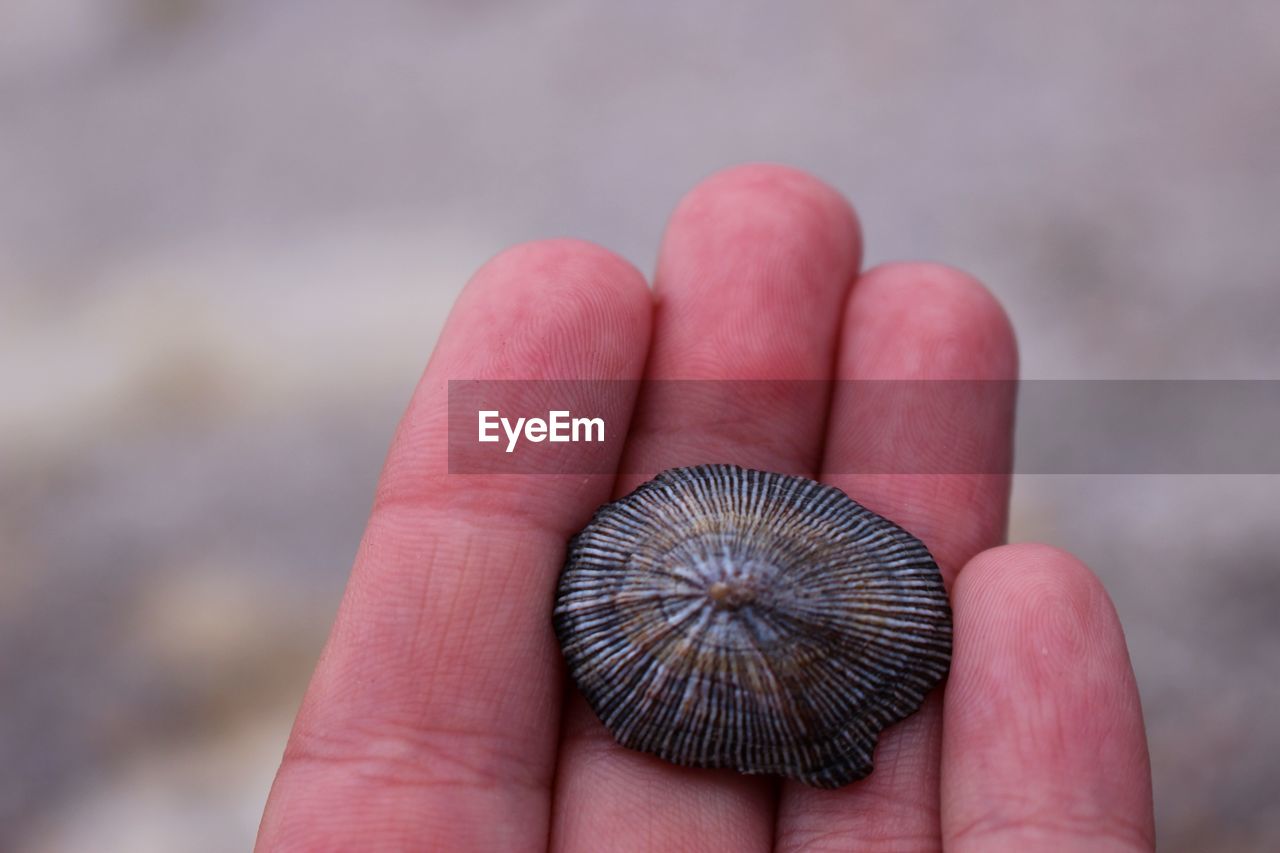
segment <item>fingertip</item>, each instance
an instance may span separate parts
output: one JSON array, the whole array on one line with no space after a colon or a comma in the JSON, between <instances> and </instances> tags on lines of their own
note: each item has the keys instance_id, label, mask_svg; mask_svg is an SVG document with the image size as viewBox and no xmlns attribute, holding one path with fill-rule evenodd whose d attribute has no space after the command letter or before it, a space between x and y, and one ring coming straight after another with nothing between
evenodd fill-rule
<instances>
[{"instance_id":1,"label":"fingertip","mask_svg":"<svg viewBox=\"0 0 1280 853\"><path fill-rule=\"evenodd\" d=\"M697 214L698 207L722 203L726 196L764 196L782 204L806 205L855 229L859 226L854 208L842 193L823 180L804 170L783 164L758 162L735 165L716 171L704 178L681 198L675 209L675 217Z\"/></svg>"},{"instance_id":2,"label":"fingertip","mask_svg":"<svg viewBox=\"0 0 1280 853\"><path fill-rule=\"evenodd\" d=\"M1013 700L1056 694L1065 685L1073 683L1089 690L1088 704L1100 711L1099 700L1112 707L1118 700L1136 699L1124 637L1118 618L1104 586L1088 566L1068 552L1044 544L1024 543L994 547L975 556L958 575L952 592L957 624L957 655L968 668L951 700L957 711L966 709L968 703L990 706L990 697L1004 695ZM1083 692L1065 698L1075 701L1083 699ZM1129 712L1134 709L1127 707L1113 710Z\"/></svg>"},{"instance_id":3,"label":"fingertip","mask_svg":"<svg viewBox=\"0 0 1280 853\"><path fill-rule=\"evenodd\" d=\"M597 289L637 308L650 304L649 289L644 276L634 265L617 253L587 240L563 237L534 240L515 244L502 250L481 266L472 280L480 289L493 285L504 292L514 287L545 288L584 286Z\"/></svg>"},{"instance_id":4,"label":"fingertip","mask_svg":"<svg viewBox=\"0 0 1280 853\"><path fill-rule=\"evenodd\" d=\"M713 173L693 187L677 204L664 237L663 261L683 264L702 256L729 253L768 241L785 252L780 261L816 269L844 268L851 276L858 268L862 249L861 228L854 208L840 191L807 172L781 164L754 163L735 166ZM803 282L804 276L775 276L776 282Z\"/></svg>"},{"instance_id":5,"label":"fingertip","mask_svg":"<svg viewBox=\"0 0 1280 853\"><path fill-rule=\"evenodd\" d=\"M863 273L849 295L844 328L850 329L848 361L857 365L860 378L905 379L922 373L931 379L1013 379L1018 373L1018 349L1013 325L1001 303L981 281L961 269L933 262L896 262L879 265Z\"/></svg>"},{"instance_id":6,"label":"fingertip","mask_svg":"<svg viewBox=\"0 0 1280 853\"><path fill-rule=\"evenodd\" d=\"M440 343L445 357L455 356L460 367L449 372L459 378L638 378L650 332L653 299L645 278L631 263L608 249L579 239L561 238L526 242L509 247L482 265L465 287L451 315ZM480 336L497 345L482 353L474 352L470 344ZM461 365L471 362L470 371Z\"/></svg>"},{"instance_id":7,"label":"fingertip","mask_svg":"<svg viewBox=\"0 0 1280 853\"><path fill-rule=\"evenodd\" d=\"M628 424L648 350L653 305L646 281L633 265L611 251L580 239L548 239L516 244L495 255L475 272L457 299L395 437L375 499L375 507L422 501L426 495L468 495L473 504L496 503L508 508L529 505L536 516L557 512L556 506L515 500L521 490L475 488L454 493L439 484L451 469L450 455L463 471L479 445L450 440L462 437L462 420L451 419L449 386L452 381L493 381L471 389L495 408L521 408L524 416L581 403L612 423ZM621 440L585 445L574 463L582 471L613 472ZM473 470L499 474L503 469L475 458ZM475 417L461 405L453 410L457 418ZM564 387L548 384L561 380L579 383Z\"/></svg>"}]
</instances>

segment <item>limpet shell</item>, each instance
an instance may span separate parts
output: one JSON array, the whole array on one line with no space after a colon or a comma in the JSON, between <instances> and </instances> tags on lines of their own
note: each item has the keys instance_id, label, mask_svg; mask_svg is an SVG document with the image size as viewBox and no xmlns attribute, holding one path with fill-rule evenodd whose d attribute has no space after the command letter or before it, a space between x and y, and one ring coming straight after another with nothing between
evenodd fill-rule
<instances>
[{"instance_id":1,"label":"limpet shell","mask_svg":"<svg viewBox=\"0 0 1280 853\"><path fill-rule=\"evenodd\" d=\"M922 542L898 526L860 505L837 488L798 477L722 464L667 470L622 499L602 506L587 526L571 540L557 591L553 623L571 676L605 726L622 745L686 766L732 768L744 773L784 775L819 788L835 788L866 776L873 769L873 751L881 730L914 712L948 671L951 649L951 613L939 569Z\"/></svg>"}]
</instances>

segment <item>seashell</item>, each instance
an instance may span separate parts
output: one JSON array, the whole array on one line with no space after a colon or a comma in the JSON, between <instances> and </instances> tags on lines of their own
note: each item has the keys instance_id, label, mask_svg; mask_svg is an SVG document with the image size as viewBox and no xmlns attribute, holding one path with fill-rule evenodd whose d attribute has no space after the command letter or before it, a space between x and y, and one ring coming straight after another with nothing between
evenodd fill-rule
<instances>
[{"instance_id":1,"label":"seashell","mask_svg":"<svg viewBox=\"0 0 1280 853\"><path fill-rule=\"evenodd\" d=\"M784 775L819 788L835 788L866 776L873 769L873 751L881 730L914 712L950 668L951 614L939 569L923 544L897 525L861 506L837 488L799 477L720 464L667 470L620 500L601 506L587 526L571 540L557 592L553 623L569 672L599 718L619 743L685 766L733 768L742 773Z\"/></svg>"}]
</instances>

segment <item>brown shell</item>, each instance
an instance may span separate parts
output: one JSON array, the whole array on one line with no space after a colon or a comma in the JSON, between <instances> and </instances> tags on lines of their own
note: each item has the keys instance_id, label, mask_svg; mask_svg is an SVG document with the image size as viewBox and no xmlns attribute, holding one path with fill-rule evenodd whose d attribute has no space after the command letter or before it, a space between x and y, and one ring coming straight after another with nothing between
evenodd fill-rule
<instances>
[{"instance_id":1,"label":"brown shell","mask_svg":"<svg viewBox=\"0 0 1280 853\"><path fill-rule=\"evenodd\" d=\"M915 711L948 671L951 646L951 613L939 570L922 542L854 501L838 489L808 479L721 464L668 470L616 502L606 504L571 542L554 609L554 626L571 675L600 719L621 744L684 765L783 775L823 789L837 787L870 774L878 732Z\"/></svg>"}]
</instances>

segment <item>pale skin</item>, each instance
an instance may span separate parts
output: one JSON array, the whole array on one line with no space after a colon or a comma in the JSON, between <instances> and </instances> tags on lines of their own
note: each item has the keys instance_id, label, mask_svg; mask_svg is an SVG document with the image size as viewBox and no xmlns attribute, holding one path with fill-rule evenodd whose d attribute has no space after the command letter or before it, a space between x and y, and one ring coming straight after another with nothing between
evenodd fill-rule
<instances>
[{"instance_id":1,"label":"pale skin","mask_svg":"<svg viewBox=\"0 0 1280 853\"><path fill-rule=\"evenodd\" d=\"M860 272L860 228L841 195L805 173L777 166L745 166L711 176L679 203L665 233L652 289L630 264L598 246L568 239L514 246L479 269L458 299L393 442L345 596L293 729L262 820L260 850L628 851L1145 850L1154 847L1150 771L1139 699L1120 624L1104 587L1079 559L1045 544L1005 544L1009 477L993 474L848 474L865 454L901 454L917 472L958 447L1008 448L1010 409L994 405L972 413L962 435L931 433L929 424L860 409L838 390L828 400L806 395L762 417L757 401L736 414L664 411L659 401L626 400L614 420L633 424L620 458L601 457L601 468L654 473L672 465L716 461L809 476L831 483L921 537L939 562L956 620L951 674L918 713L883 733L870 777L832 792L733 771L683 768L617 746L565 678L549 615L567 540L599 504L633 489L645 475L448 475L446 385L450 378L731 379L1013 379L1017 372L1016 344L1006 315L985 287L964 273L929 263L898 263ZM611 445L582 445L582 453L619 454Z\"/></svg>"}]
</instances>

